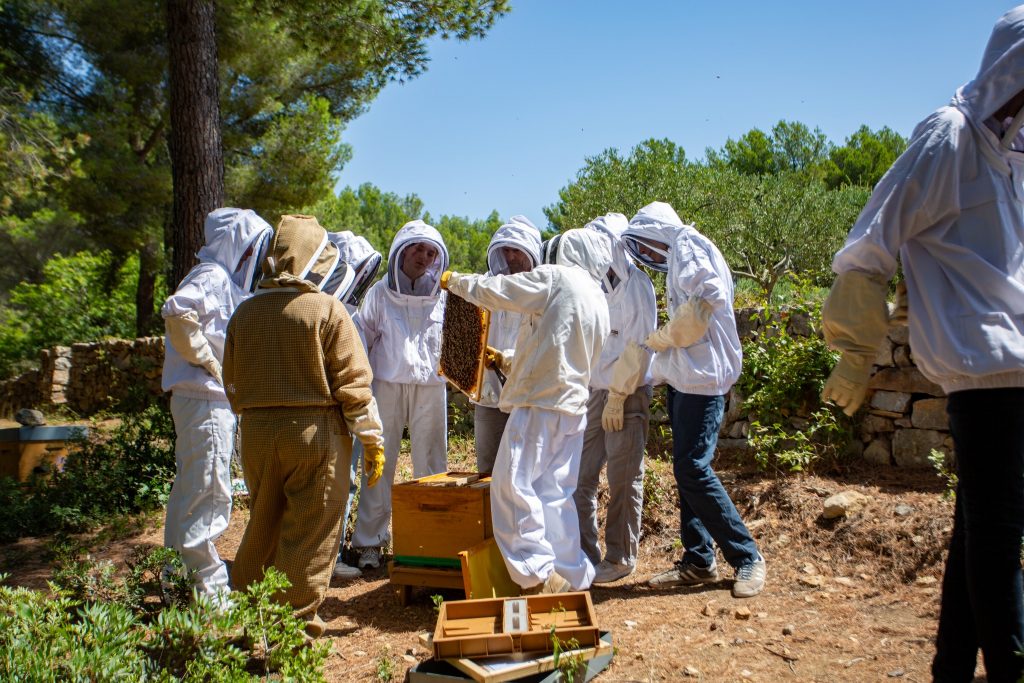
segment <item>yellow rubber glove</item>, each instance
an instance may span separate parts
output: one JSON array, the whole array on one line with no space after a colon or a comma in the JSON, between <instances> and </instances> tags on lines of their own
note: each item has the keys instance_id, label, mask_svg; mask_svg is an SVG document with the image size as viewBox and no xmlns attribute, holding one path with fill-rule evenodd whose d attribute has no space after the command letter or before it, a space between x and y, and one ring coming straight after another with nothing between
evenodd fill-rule
<instances>
[{"instance_id":1,"label":"yellow rubber glove","mask_svg":"<svg viewBox=\"0 0 1024 683\"><path fill-rule=\"evenodd\" d=\"M450 279L453 274L453 271L447 270L441 274L440 281L440 288L443 290L448 290L448 284Z\"/></svg>"},{"instance_id":2,"label":"yellow rubber glove","mask_svg":"<svg viewBox=\"0 0 1024 683\"><path fill-rule=\"evenodd\" d=\"M607 398L605 407L602 413L601 420L602 428L607 432L616 432L622 430L624 425L624 402L627 396L613 391L609 391Z\"/></svg>"},{"instance_id":3,"label":"yellow rubber glove","mask_svg":"<svg viewBox=\"0 0 1024 683\"><path fill-rule=\"evenodd\" d=\"M369 487L374 487L382 475L385 463L385 457L382 443L369 446L364 445L363 449L364 455L364 471L367 477L367 483Z\"/></svg>"},{"instance_id":4,"label":"yellow rubber glove","mask_svg":"<svg viewBox=\"0 0 1024 683\"><path fill-rule=\"evenodd\" d=\"M889 316L886 304L887 286L880 276L856 271L849 271L838 275L822 308L822 325L825 338L830 347L840 351L842 355L826 382L821 395L822 400L832 402L844 410L847 415L853 415L865 398L874 359L888 328Z\"/></svg>"},{"instance_id":5,"label":"yellow rubber glove","mask_svg":"<svg viewBox=\"0 0 1024 683\"><path fill-rule=\"evenodd\" d=\"M671 320L662 327L651 333L645 341L645 345L656 352L662 352L670 348L684 348L696 343L707 331L713 307L707 300L697 297L692 297L677 307Z\"/></svg>"},{"instance_id":6,"label":"yellow rubber glove","mask_svg":"<svg viewBox=\"0 0 1024 683\"><path fill-rule=\"evenodd\" d=\"M495 367L500 371L507 376L510 372L511 368L511 359L494 347L487 346L485 350L485 357L484 359L485 367Z\"/></svg>"}]
</instances>

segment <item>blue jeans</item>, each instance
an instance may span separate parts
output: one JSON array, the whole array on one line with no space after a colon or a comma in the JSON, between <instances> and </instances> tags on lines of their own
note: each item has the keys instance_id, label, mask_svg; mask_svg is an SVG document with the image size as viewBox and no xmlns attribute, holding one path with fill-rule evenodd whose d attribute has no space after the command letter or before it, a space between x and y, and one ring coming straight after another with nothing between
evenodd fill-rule
<instances>
[{"instance_id":1,"label":"blue jeans","mask_svg":"<svg viewBox=\"0 0 1024 683\"><path fill-rule=\"evenodd\" d=\"M673 436L673 468L680 501L680 534L684 550L682 561L707 568L714 562L715 554L712 541L717 544L727 562L736 569L759 559L757 546L739 515L737 510L711 466L724 413L725 396L707 396L683 393L668 387L668 400Z\"/></svg>"},{"instance_id":2,"label":"blue jeans","mask_svg":"<svg viewBox=\"0 0 1024 683\"><path fill-rule=\"evenodd\" d=\"M958 477L953 529L944 577L935 659L932 668L934 681L972 681L979 647L982 651L988 682L1018 682L1024 670L1024 660L1014 653L1024 649L1024 610L1022 604L1021 544L1024 533L1024 388L958 391L950 394L947 409L956 450Z\"/></svg>"}]
</instances>

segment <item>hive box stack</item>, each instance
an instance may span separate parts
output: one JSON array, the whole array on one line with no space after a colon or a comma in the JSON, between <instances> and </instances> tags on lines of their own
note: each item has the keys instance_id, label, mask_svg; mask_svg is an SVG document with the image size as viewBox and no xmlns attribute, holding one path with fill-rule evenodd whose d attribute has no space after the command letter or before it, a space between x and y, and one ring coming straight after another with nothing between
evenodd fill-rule
<instances>
[{"instance_id":1,"label":"hive box stack","mask_svg":"<svg viewBox=\"0 0 1024 683\"><path fill-rule=\"evenodd\" d=\"M464 587L459 553L470 549L492 536L489 493L490 478L474 473L449 472L421 478L395 485L392 490L393 547L394 559L390 566L392 583L403 587L422 586L459 589ZM408 590L404 590L400 597L404 603L408 598Z\"/></svg>"}]
</instances>

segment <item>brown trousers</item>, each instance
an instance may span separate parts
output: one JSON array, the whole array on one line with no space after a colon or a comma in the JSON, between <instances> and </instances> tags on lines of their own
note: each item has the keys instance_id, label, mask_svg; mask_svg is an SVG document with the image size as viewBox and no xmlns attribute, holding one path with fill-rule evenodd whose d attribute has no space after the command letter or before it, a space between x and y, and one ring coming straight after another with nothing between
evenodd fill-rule
<instances>
[{"instance_id":1,"label":"brown trousers","mask_svg":"<svg viewBox=\"0 0 1024 683\"><path fill-rule=\"evenodd\" d=\"M313 407L245 409L241 419L241 456L244 476L250 495L250 518L237 552L231 575L233 589L243 590L251 583L262 579L265 569L272 566L283 572L293 585L276 598L292 606L296 617L311 620L326 594L342 532L342 517L348 493L351 440L338 409Z\"/></svg>"}]
</instances>

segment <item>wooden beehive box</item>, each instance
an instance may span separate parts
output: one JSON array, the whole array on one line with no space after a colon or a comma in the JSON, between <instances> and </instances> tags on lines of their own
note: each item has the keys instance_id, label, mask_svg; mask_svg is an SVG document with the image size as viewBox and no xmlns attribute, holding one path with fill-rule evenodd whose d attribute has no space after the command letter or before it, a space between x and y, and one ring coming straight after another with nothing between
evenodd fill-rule
<instances>
[{"instance_id":1,"label":"wooden beehive box","mask_svg":"<svg viewBox=\"0 0 1024 683\"><path fill-rule=\"evenodd\" d=\"M0 476L12 477L22 482L27 481L34 472L45 475L54 470L61 470L68 453L68 442L80 441L87 436L88 430L83 427L49 426L24 427L0 429Z\"/></svg>"},{"instance_id":2,"label":"wooden beehive box","mask_svg":"<svg viewBox=\"0 0 1024 683\"><path fill-rule=\"evenodd\" d=\"M416 566L461 568L460 551L468 550L492 536L490 508L490 477L482 477L476 473L449 472L425 477L394 485L392 491L393 552L396 564Z\"/></svg>"},{"instance_id":3,"label":"wooden beehive box","mask_svg":"<svg viewBox=\"0 0 1024 683\"><path fill-rule=\"evenodd\" d=\"M434 657L447 659L476 658L521 653L542 653L553 651L552 634L567 650L576 647L596 647L601 640L590 592L583 591L548 595L534 595L515 598L445 601L441 605L433 638Z\"/></svg>"}]
</instances>

